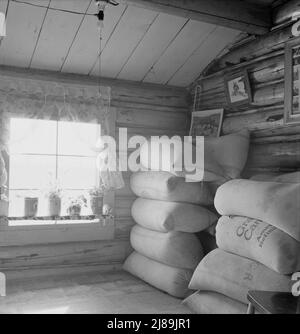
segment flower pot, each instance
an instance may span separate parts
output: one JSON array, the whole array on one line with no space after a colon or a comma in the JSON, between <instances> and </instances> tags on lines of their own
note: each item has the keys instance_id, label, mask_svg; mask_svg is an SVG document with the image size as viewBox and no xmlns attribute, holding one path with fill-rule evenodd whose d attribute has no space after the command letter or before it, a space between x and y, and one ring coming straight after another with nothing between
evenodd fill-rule
<instances>
[{"instance_id":1,"label":"flower pot","mask_svg":"<svg viewBox=\"0 0 300 334\"><path fill-rule=\"evenodd\" d=\"M25 197L24 202L24 216L27 217L35 217L37 213L38 205L38 198Z\"/></svg>"},{"instance_id":2,"label":"flower pot","mask_svg":"<svg viewBox=\"0 0 300 334\"><path fill-rule=\"evenodd\" d=\"M103 201L103 196L95 196L91 195L90 198L90 204L93 215L102 215Z\"/></svg>"},{"instance_id":3,"label":"flower pot","mask_svg":"<svg viewBox=\"0 0 300 334\"><path fill-rule=\"evenodd\" d=\"M8 217L9 206L9 202L6 200L1 199L0 202L0 217Z\"/></svg>"},{"instance_id":4,"label":"flower pot","mask_svg":"<svg viewBox=\"0 0 300 334\"><path fill-rule=\"evenodd\" d=\"M58 196L50 196L48 202L48 208L49 216L53 217L60 216L61 210L61 198Z\"/></svg>"},{"instance_id":5,"label":"flower pot","mask_svg":"<svg viewBox=\"0 0 300 334\"><path fill-rule=\"evenodd\" d=\"M68 214L71 216L80 216L81 212L81 208L80 206L72 205L74 206L70 206L68 209Z\"/></svg>"}]
</instances>

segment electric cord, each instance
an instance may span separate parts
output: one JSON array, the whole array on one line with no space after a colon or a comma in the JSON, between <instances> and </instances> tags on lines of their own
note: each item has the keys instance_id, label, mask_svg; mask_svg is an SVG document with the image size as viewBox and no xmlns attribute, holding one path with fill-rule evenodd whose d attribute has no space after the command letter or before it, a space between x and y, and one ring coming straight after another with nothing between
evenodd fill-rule
<instances>
[{"instance_id":1,"label":"electric cord","mask_svg":"<svg viewBox=\"0 0 300 334\"><path fill-rule=\"evenodd\" d=\"M45 6L37 4L31 3L25 1L19 0L9 0L9 2L11 2L23 4L34 7L44 8L50 10L61 12L69 13L73 14L90 16L94 16L98 17L99 13L93 14L75 11L65 9L61 9ZM119 4L119 3L113 0L107 0L103 1L98 1L100 2L104 2L111 5L116 6L120 5ZM7 15L6 16L7 18Z\"/></svg>"}]
</instances>

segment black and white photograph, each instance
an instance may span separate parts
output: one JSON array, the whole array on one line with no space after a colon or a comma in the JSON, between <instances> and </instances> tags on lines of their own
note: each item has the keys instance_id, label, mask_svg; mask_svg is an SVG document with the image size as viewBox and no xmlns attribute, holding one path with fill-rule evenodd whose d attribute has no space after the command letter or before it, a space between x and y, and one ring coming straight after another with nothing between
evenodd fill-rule
<instances>
[{"instance_id":1,"label":"black and white photograph","mask_svg":"<svg viewBox=\"0 0 300 334\"><path fill-rule=\"evenodd\" d=\"M248 72L244 71L243 73L235 75L225 77L225 85L227 100L228 104L233 106L235 105L239 105L246 104L252 102L251 88L248 76Z\"/></svg>"},{"instance_id":2,"label":"black and white photograph","mask_svg":"<svg viewBox=\"0 0 300 334\"><path fill-rule=\"evenodd\" d=\"M193 138L197 136L212 137L218 137L221 135L222 125L224 114L224 109L217 109L213 110L194 111L192 114L192 118L191 125L190 134Z\"/></svg>"},{"instance_id":3,"label":"black and white photograph","mask_svg":"<svg viewBox=\"0 0 300 334\"><path fill-rule=\"evenodd\" d=\"M300 0L0 0L0 315L95 315L95 330L100 332L151 333L187 333L203 328L204 315L243 315L247 317L263 315L300 315ZM215 324L208 319L210 329Z\"/></svg>"}]
</instances>

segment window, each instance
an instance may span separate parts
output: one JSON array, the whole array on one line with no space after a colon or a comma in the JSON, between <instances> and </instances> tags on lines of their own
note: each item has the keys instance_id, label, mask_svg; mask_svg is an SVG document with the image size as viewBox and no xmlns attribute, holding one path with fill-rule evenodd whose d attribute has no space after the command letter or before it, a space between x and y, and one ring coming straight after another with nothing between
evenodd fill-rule
<instances>
[{"instance_id":1,"label":"window","mask_svg":"<svg viewBox=\"0 0 300 334\"><path fill-rule=\"evenodd\" d=\"M10 147L9 170L9 179L8 183L10 204L9 209L9 217L24 217L24 197L38 197L38 216L47 216L47 199L46 194L53 185L57 184L62 190L63 195L62 202L62 210L61 215L67 215L67 208L69 199L87 193L88 190L96 186L99 182L96 164L96 154L94 149L100 132L100 125L96 124L45 120L12 118L10 121ZM91 211L89 207L82 209L81 215L90 215Z\"/></svg>"}]
</instances>

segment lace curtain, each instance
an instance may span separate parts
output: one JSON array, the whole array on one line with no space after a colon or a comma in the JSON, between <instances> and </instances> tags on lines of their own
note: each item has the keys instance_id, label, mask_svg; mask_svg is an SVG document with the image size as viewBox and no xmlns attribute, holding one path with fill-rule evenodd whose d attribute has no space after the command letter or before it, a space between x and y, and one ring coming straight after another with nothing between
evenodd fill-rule
<instances>
[{"instance_id":1,"label":"lace curtain","mask_svg":"<svg viewBox=\"0 0 300 334\"><path fill-rule=\"evenodd\" d=\"M1 197L3 200L6 196L7 173L5 161L5 156L9 154L9 126L11 117L15 117L44 120L52 120L91 123L97 123L101 125L101 136L110 134L110 88L106 87L84 86L65 84L60 84L49 82L16 78L7 78L3 77L0 81L0 175ZM112 190L118 189L123 187L124 183L121 172L110 170L104 164L100 164L100 178L107 189ZM97 155L101 162L108 159L108 154L111 158L116 159L116 152L112 150L105 150L101 145L101 137L98 141Z\"/></svg>"}]
</instances>

